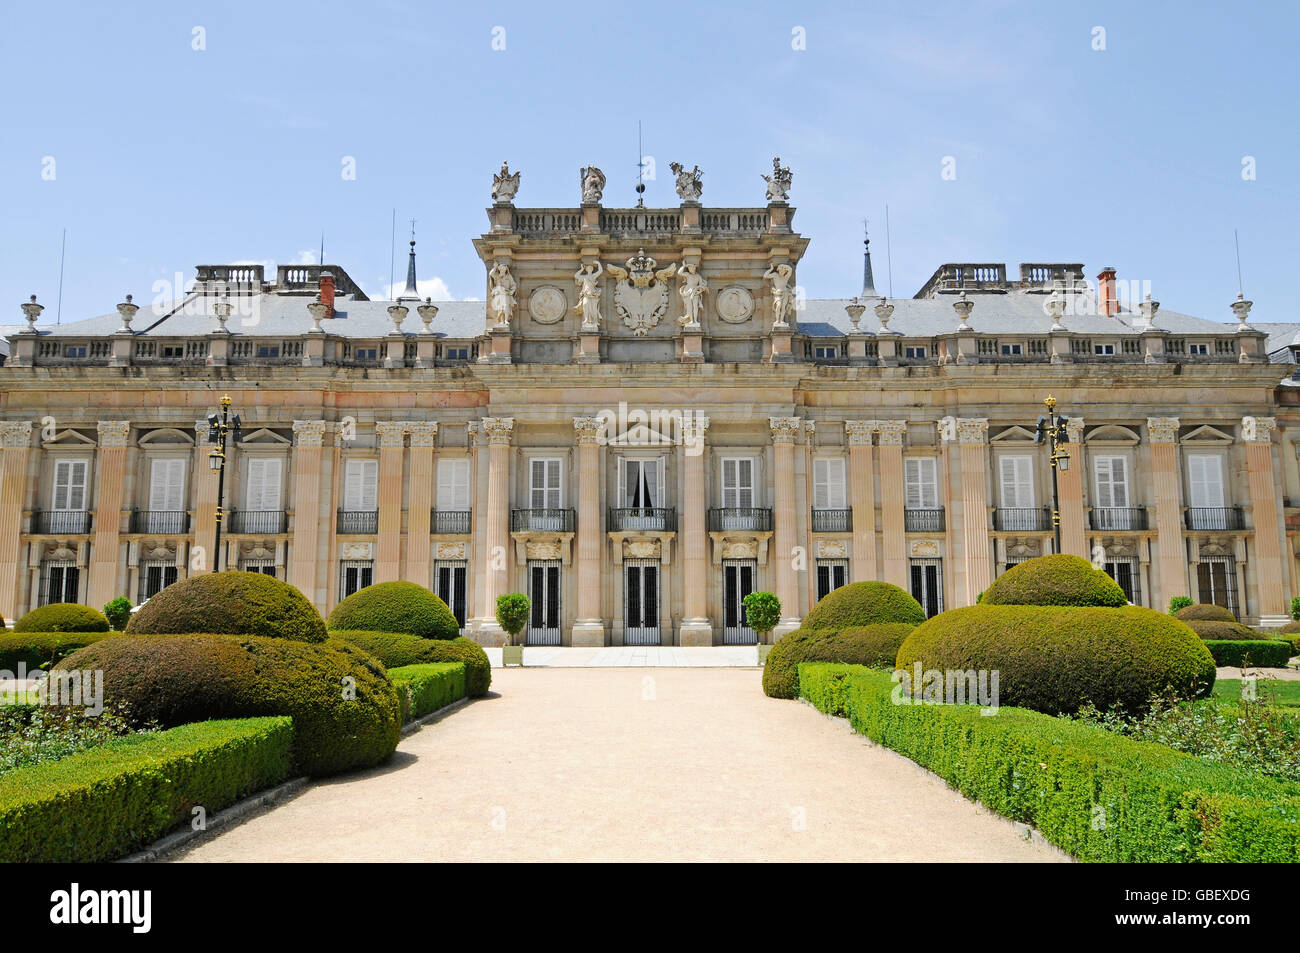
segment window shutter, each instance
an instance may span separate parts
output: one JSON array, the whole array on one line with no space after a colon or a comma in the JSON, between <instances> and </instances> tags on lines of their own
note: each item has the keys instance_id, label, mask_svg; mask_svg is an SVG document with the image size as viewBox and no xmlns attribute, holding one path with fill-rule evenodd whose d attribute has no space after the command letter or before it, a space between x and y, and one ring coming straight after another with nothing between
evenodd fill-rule
<instances>
[{"instance_id":1,"label":"window shutter","mask_svg":"<svg viewBox=\"0 0 1300 953\"><path fill-rule=\"evenodd\" d=\"M741 508L752 508L754 504L753 471L753 463L751 459L744 458L737 461L738 489L738 499L737 506Z\"/></svg>"},{"instance_id":2,"label":"window shutter","mask_svg":"<svg viewBox=\"0 0 1300 953\"><path fill-rule=\"evenodd\" d=\"M183 489L185 460L181 459L155 459L151 464L149 510L156 511L176 512L184 509Z\"/></svg>"},{"instance_id":3,"label":"window shutter","mask_svg":"<svg viewBox=\"0 0 1300 953\"><path fill-rule=\"evenodd\" d=\"M937 508L937 489L935 485L935 461L930 458L911 457L905 459L905 484L906 490L905 507L909 508L932 509Z\"/></svg>"},{"instance_id":4,"label":"window shutter","mask_svg":"<svg viewBox=\"0 0 1300 953\"><path fill-rule=\"evenodd\" d=\"M1033 507L1032 458L1021 456L1005 456L1000 459L1002 507L1007 508L1028 508Z\"/></svg>"},{"instance_id":5,"label":"window shutter","mask_svg":"<svg viewBox=\"0 0 1300 953\"><path fill-rule=\"evenodd\" d=\"M634 497L630 463L626 458L619 456L617 460L617 483L620 506L625 507L634 507Z\"/></svg>"},{"instance_id":6,"label":"window shutter","mask_svg":"<svg viewBox=\"0 0 1300 953\"><path fill-rule=\"evenodd\" d=\"M814 459L814 509L845 509L845 472L843 459Z\"/></svg>"},{"instance_id":7,"label":"window shutter","mask_svg":"<svg viewBox=\"0 0 1300 953\"><path fill-rule=\"evenodd\" d=\"M1097 505L1101 507L1117 507L1122 508L1128 506L1128 495L1126 461L1124 457L1097 457L1094 465L1097 490Z\"/></svg>"},{"instance_id":8,"label":"window shutter","mask_svg":"<svg viewBox=\"0 0 1300 953\"><path fill-rule=\"evenodd\" d=\"M282 462L278 459L250 459L248 470L248 485L245 495L245 506L250 511L275 511L280 509L281 471Z\"/></svg>"},{"instance_id":9,"label":"window shutter","mask_svg":"<svg viewBox=\"0 0 1300 953\"><path fill-rule=\"evenodd\" d=\"M349 461L345 469L344 509L354 511L371 511L377 509L377 461L371 460Z\"/></svg>"},{"instance_id":10,"label":"window shutter","mask_svg":"<svg viewBox=\"0 0 1300 953\"><path fill-rule=\"evenodd\" d=\"M642 505L649 508L654 508L660 505L659 486L661 482L659 477L662 459L658 459L643 462L643 468L645 472L645 498Z\"/></svg>"},{"instance_id":11,"label":"window shutter","mask_svg":"<svg viewBox=\"0 0 1300 953\"><path fill-rule=\"evenodd\" d=\"M86 483L87 465L85 461L56 461L54 477L53 510L83 511L86 507Z\"/></svg>"},{"instance_id":12,"label":"window shutter","mask_svg":"<svg viewBox=\"0 0 1300 953\"><path fill-rule=\"evenodd\" d=\"M1191 500L1192 507L1223 507L1223 495L1221 461L1217 456L1201 455L1190 455L1188 460Z\"/></svg>"},{"instance_id":13,"label":"window shutter","mask_svg":"<svg viewBox=\"0 0 1300 953\"><path fill-rule=\"evenodd\" d=\"M438 461L436 506L439 511L466 511L470 509L469 498L469 475L470 463L468 459L451 459Z\"/></svg>"}]
</instances>

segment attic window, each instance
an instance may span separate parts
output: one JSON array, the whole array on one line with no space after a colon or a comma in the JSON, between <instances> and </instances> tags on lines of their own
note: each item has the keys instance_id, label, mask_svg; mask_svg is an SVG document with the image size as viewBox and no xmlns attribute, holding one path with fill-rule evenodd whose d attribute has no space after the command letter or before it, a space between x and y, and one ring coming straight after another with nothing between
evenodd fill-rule
<instances>
[{"instance_id":1,"label":"attic window","mask_svg":"<svg viewBox=\"0 0 1300 953\"><path fill-rule=\"evenodd\" d=\"M1208 343L1192 343L1188 345L1188 353L1191 355L1196 355L1209 356L1209 347Z\"/></svg>"},{"instance_id":2,"label":"attic window","mask_svg":"<svg viewBox=\"0 0 1300 953\"><path fill-rule=\"evenodd\" d=\"M83 344L65 345L63 349L63 358L84 359L87 355L87 346Z\"/></svg>"},{"instance_id":3,"label":"attic window","mask_svg":"<svg viewBox=\"0 0 1300 953\"><path fill-rule=\"evenodd\" d=\"M255 355L259 358L278 358L280 355L280 345L258 345Z\"/></svg>"},{"instance_id":4,"label":"attic window","mask_svg":"<svg viewBox=\"0 0 1300 953\"><path fill-rule=\"evenodd\" d=\"M1114 344L1095 344L1094 347L1093 352L1095 356L1114 356L1115 352L1115 348Z\"/></svg>"}]
</instances>

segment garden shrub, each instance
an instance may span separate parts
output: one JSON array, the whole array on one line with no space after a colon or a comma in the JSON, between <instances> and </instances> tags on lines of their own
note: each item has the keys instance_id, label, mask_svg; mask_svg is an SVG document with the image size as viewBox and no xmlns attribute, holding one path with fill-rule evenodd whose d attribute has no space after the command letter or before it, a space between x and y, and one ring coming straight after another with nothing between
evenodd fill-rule
<instances>
[{"instance_id":1,"label":"garden shrub","mask_svg":"<svg viewBox=\"0 0 1300 953\"><path fill-rule=\"evenodd\" d=\"M1216 621L1237 622L1236 616L1226 608L1215 604L1197 603L1177 610L1173 615L1184 622L1201 621Z\"/></svg>"},{"instance_id":2,"label":"garden shrub","mask_svg":"<svg viewBox=\"0 0 1300 953\"><path fill-rule=\"evenodd\" d=\"M333 638L346 641L369 653L388 669L423 663L450 662L465 662L467 693L469 697L481 697L487 693L491 683L491 665L483 648L465 636L450 641L422 639L418 637L397 633L345 630L330 633Z\"/></svg>"},{"instance_id":3,"label":"garden shrub","mask_svg":"<svg viewBox=\"0 0 1300 953\"><path fill-rule=\"evenodd\" d=\"M767 633L776 627L780 620L782 607L779 599L774 593L763 591L755 591L746 595L742 601L746 620L749 626L758 636L760 642L765 642Z\"/></svg>"},{"instance_id":4,"label":"garden shrub","mask_svg":"<svg viewBox=\"0 0 1300 953\"><path fill-rule=\"evenodd\" d=\"M1013 567L998 577L984 593L979 606L1008 605L1065 606L1080 607L1124 607L1128 601L1119 585L1102 570L1094 569L1090 562L1080 557L1066 554L1054 554L1028 560Z\"/></svg>"},{"instance_id":5,"label":"garden shrub","mask_svg":"<svg viewBox=\"0 0 1300 953\"><path fill-rule=\"evenodd\" d=\"M1054 714L1074 712L1089 701L1099 709L1143 710L1153 695L1170 693L1183 697L1200 697L1211 693L1215 676L1215 663L1204 643L1184 623L1153 610L1131 606L1122 609L992 605L985 604L946 611L916 628L903 643L896 658L899 669L998 671L1001 703Z\"/></svg>"},{"instance_id":6,"label":"garden shrub","mask_svg":"<svg viewBox=\"0 0 1300 953\"><path fill-rule=\"evenodd\" d=\"M1175 596L1170 599L1168 614L1173 616L1181 609L1195 604L1196 601L1187 596Z\"/></svg>"},{"instance_id":7,"label":"garden shrub","mask_svg":"<svg viewBox=\"0 0 1300 953\"><path fill-rule=\"evenodd\" d=\"M1290 643L1277 640L1266 640L1252 641L1251 640L1208 640L1204 643L1211 653L1216 665L1236 667L1274 667L1285 668L1294 651Z\"/></svg>"},{"instance_id":8,"label":"garden shrub","mask_svg":"<svg viewBox=\"0 0 1300 953\"><path fill-rule=\"evenodd\" d=\"M909 623L916 626L925 620L925 613L919 603L906 591L890 583L874 581L851 583L833 590L818 602L803 621L801 627L808 630L833 629L889 623Z\"/></svg>"},{"instance_id":9,"label":"garden shrub","mask_svg":"<svg viewBox=\"0 0 1300 953\"><path fill-rule=\"evenodd\" d=\"M859 667L805 663L800 670L802 696L827 713L846 715L856 731L928 768L964 794L1007 818L1034 825L1048 841L1081 860L1098 862L1300 862L1300 786L1178 752L1164 745L1123 737L1092 725L1002 706L995 717L983 717L976 705L896 705L889 674Z\"/></svg>"},{"instance_id":10,"label":"garden shrub","mask_svg":"<svg viewBox=\"0 0 1300 953\"><path fill-rule=\"evenodd\" d=\"M1279 641L1289 644L1292 648L1293 654L1300 654L1300 632L1278 635L1271 636Z\"/></svg>"},{"instance_id":11,"label":"garden shrub","mask_svg":"<svg viewBox=\"0 0 1300 953\"><path fill-rule=\"evenodd\" d=\"M397 696L382 667L368 653L337 639L314 645L286 639L238 635L184 635L180 636L123 636L102 640L64 659L54 670L103 670L104 704L125 706L136 724L156 723L165 728L202 720L284 714L294 718L294 758L298 771L317 777L380 764L393 753L400 735L400 714Z\"/></svg>"},{"instance_id":12,"label":"garden shrub","mask_svg":"<svg viewBox=\"0 0 1300 953\"><path fill-rule=\"evenodd\" d=\"M29 632L25 633L0 633L0 669L16 672L20 663L32 670L54 664L68 655L97 641L110 637L106 632Z\"/></svg>"},{"instance_id":13,"label":"garden shrub","mask_svg":"<svg viewBox=\"0 0 1300 953\"><path fill-rule=\"evenodd\" d=\"M1262 637L1258 632L1243 624L1234 621L1212 620L1200 620L1192 619L1185 622L1202 640L1258 640Z\"/></svg>"},{"instance_id":14,"label":"garden shrub","mask_svg":"<svg viewBox=\"0 0 1300 953\"><path fill-rule=\"evenodd\" d=\"M71 603L54 603L29 611L15 623L14 632L50 633L57 632L75 632L82 633L93 632L104 633L110 630L109 621L103 613L89 606Z\"/></svg>"},{"instance_id":15,"label":"garden shrub","mask_svg":"<svg viewBox=\"0 0 1300 953\"><path fill-rule=\"evenodd\" d=\"M814 630L801 628L787 634L777 641L769 653L763 669L763 690L769 697L792 698L799 696L798 664L804 661L822 661L852 663L876 667L892 668L899 648L914 626L909 622L847 627L839 630L828 629Z\"/></svg>"},{"instance_id":16,"label":"garden shrub","mask_svg":"<svg viewBox=\"0 0 1300 953\"><path fill-rule=\"evenodd\" d=\"M427 663L394 668L389 670L388 674L394 685L409 698L409 710L404 713L404 720L421 717L438 710L466 696L466 666L462 663Z\"/></svg>"},{"instance_id":17,"label":"garden shrub","mask_svg":"<svg viewBox=\"0 0 1300 953\"><path fill-rule=\"evenodd\" d=\"M132 602L126 596L119 596L108 602L103 609L104 614L113 630L123 631L131 619Z\"/></svg>"},{"instance_id":18,"label":"garden shrub","mask_svg":"<svg viewBox=\"0 0 1300 953\"><path fill-rule=\"evenodd\" d=\"M179 824L190 821L193 806L202 805L210 815L245 796L284 781L290 774L294 726L288 717L270 717L188 724L165 731L131 735L56 761L24 767L0 775L0 862L92 862L113 860L142 847Z\"/></svg>"},{"instance_id":19,"label":"garden shrub","mask_svg":"<svg viewBox=\"0 0 1300 953\"><path fill-rule=\"evenodd\" d=\"M459 636L459 626L450 608L433 592L413 582L396 581L375 584L364 588L341 601L329 615L326 625L329 630L362 630L401 633L429 639L453 640Z\"/></svg>"},{"instance_id":20,"label":"garden shrub","mask_svg":"<svg viewBox=\"0 0 1300 953\"><path fill-rule=\"evenodd\" d=\"M152 597L133 615L125 630L128 635L217 633L269 637L311 643L323 642L327 637L325 624L312 604L293 586L262 573L238 571L226 571L193 576L173 583Z\"/></svg>"},{"instance_id":21,"label":"garden shrub","mask_svg":"<svg viewBox=\"0 0 1300 953\"><path fill-rule=\"evenodd\" d=\"M1300 634L1300 622L1296 621L1288 623L1277 630L1278 634L1283 635Z\"/></svg>"},{"instance_id":22,"label":"garden shrub","mask_svg":"<svg viewBox=\"0 0 1300 953\"><path fill-rule=\"evenodd\" d=\"M506 635L506 645L511 644L528 623L530 610L530 599L522 593L509 593L498 596L495 614L496 620Z\"/></svg>"}]
</instances>

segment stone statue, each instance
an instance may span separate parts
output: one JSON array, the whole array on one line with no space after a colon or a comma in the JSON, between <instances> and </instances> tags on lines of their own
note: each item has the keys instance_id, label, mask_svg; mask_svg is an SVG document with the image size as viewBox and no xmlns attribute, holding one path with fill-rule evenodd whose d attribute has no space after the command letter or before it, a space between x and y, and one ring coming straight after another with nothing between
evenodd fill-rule
<instances>
[{"instance_id":1,"label":"stone statue","mask_svg":"<svg viewBox=\"0 0 1300 953\"><path fill-rule=\"evenodd\" d=\"M781 168L779 156L773 158L773 172L771 176L765 175L761 176L767 184L766 199L770 202L784 202L788 200L788 191L792 184L792 173L788 167Z\"/></svg>"},{"instance_id":2,"label":"stone statue","mask_svg":"<svg viewBox=\"0 0 1300 953\"><path fill-rule=\"evenodd\" d=\"M495 318L497 328L508 328L517 305L516 300L517 283L510 273L508 268L503 262L497 262L489 272L489 314Z\"/></svg>"},{"instance_id":3,"label":"stone statue","mask_svg":"<svg viewBox=\"0 0 1300 953\"><path fill-rule=\"evenodd\" d=\"M774 320L773 327L780 328L787 327L786 317L794 311L794 297L790 282L793 275L793 270L790 265L782 263L773 265L764 273L763 277L772 283L773 310Z\"/></svg>"},{"instance_id":4,"label":"stone statue","mask_svg":"<svg viewBox=\"0 0 1300 953\"><path fill-rule=\"evenodd\" d=\"M695 202L699 200L702 192L702 173L697 164L693 170L687 171L680 163L672 162L669 167L676 177L676 190L679 197L684 201Z\"/></svg>"},{"instance_id":5,"label":"stone statue","mask_svg":"<svg viewBox=\"0 0 1300 953\"><path fill-rule=\"evenodd\" d=\"M708 287L706 279L699 273L697 264L684 264L675 272L679 278L678 292L683 301L683 313L678 320L683 328L699 329L704 295Z\"/></svg>"},{"instance_id":6,"label":"stone statue","mask_svg":"<svg viewBox=\"0 0 1300 953\"><path fill-rule=\"evenodd\" d=\"M509 171L507 162L503 162L500 173L493 175L493 185L491 194L494 202L504 203L513 201L519 188L520 182L520 172L516 171L512 175Z\"/></svg>"},{"instance_id":7,"label":"stone statue","mask_svg":"<svg viewBox=\"0 0 1300 953\"><path fill-rule=\"evenodd\" d=\"M587 331L599 330L602 318L599 310L600 296L599 278L603 272L603 266L597 261L593 263L584 263L574 275L578 291L578 302L572 311L582 316L582 330Z\"/></svg>"},{"instance_id":8,"label":"stone statue","mask_svg":"<svg viewBox=\"0 0 1300 953\"><path fill-rule=\"evenodd\" d=\"M593 166L580 168L580 183L582 195L583 204L598 203L602 200L604 187L606 183L606 177L599 168Z\"/></svg>"}]
</instances>

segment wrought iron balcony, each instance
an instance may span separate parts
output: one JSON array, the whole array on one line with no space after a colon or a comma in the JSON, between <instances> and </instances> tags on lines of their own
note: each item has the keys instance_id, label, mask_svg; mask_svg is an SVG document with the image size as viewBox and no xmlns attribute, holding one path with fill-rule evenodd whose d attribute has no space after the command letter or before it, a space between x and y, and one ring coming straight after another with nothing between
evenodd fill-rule
<instances>
[{"instance_id":1,"label":"wrought iron balcony","mask_svg":"<svg viewBox=\"0 0 1300 953\"><path fill-rule=\"evenodd\" d=\"M232 510L229 515L229 532L240 534L279 534L288 532L288 521L287 512L281 510L263 511Z\"/></svg>"},{"instance_id":2,"label":"wrought iron balcony","mask_svg":"<svg viewBox=\"0 0 1300 953\"><path fill-rule=\"evenodd\" d=\"M904 513L905 532L941 532L945 530L944 508L905 508Z\"/></svg>"},{"instance_id":3,"label":"wrought iron balcony","mask_svg":"<svg viewBox=\"0 0 1300 953\"><path fill-rule=\"evenodd\" d=\"M360 511L344 510L339 510L337 514L337 533L342 534L377 534L378 510L364 510Z\"/></svg>"},{"instance_id":4,"label":"wrought iron balcony","mask_svg":"<svg viewBox=\"0 0 1300 953\"><path fill-rule=\"evenodd\" d=\"M183 535L188 532L189 522L189 514L185 511L166 511L145 510L133 512L131 519L131 532L140 534Z\"/></svg>"},{"instance_id":5,"label":"wrought iron balcony","mask_svg":"<svg viewBox=\"0 0 1300 953\"><path fill-rule=\"evenodd\" d=\"M472 515L472 510L440 510L434 509L432 513L431 525L433 534L467 534L471 533Z\"/></svg>"},{"instance_id":6,"label":"wrought iron balcony","mask_svg":"<svg viewBox=\"0 0 1300 953\"><path fill-rule=\"evenodd\" d=\"M733 530L772 531L772 510L768 508L713 508L708 511L708 528L710 532Z\"/></svg>"},{"instance_id":7,"label":"wrought iron balcony","mask_svg":"<svg viewBox=\"0 0 1300 953\"><path fill-rule=\"evenodd\" d=\"M852 509L820 509L814 508L812 512L811 525L812 532L848 532L852 530Z\"/></svg>"},{"instance_id":8,"label":"wrought iron balcony","mask_svg":"<svg viewBox=\"0 0 1300 953\"><path fill-rule=\"evenodd\" d=\"M631 507L627 508L611 508L608 512L608 531L675 531L677 527L675 509L671 508L648 508Z\"/></svg>"},{"instance_id":9,"label":"wrought iron balcony","mask_svg":"<svg viewBox=\"0 0 1300 953\"><path fill-rule=\"evenodd\" d=\"M32 514L32 532L38 534L86 534L90 532L91 520L89 512L82 510L63 510L59 511L37 511Z\"/></svg>"},{"instance_id":10,"label":"wrought iron balcony","mask_svg":"<svg viewBox=\"0 0 1300 953\"><path fill-rule=\"evenodd\" d=\"M511 532L573 532L575 527L575 514L573 509L535 508L533 509L516 509L511 511Z\"/></svg>"},{"instance_id":11,"label":"wrought iron balcony","mask_svg":"<svg viewBox=\"0 0 1300 953\"><path fill-rule=\"evenodd\" d=\"M1147 510L1143 507L1093 507L1090 514L1090 525L1093 530L1145 530L1149 528Z\"/></svg>"},{"instance_id":12,"label":"wrought iron balcony","mask_svg":"<svg viewBox=\"0 0 1300 953\"><path fill-rule=\"evenodd\" d=\"M1239 530L1244 528L1244 520L1241 508L1237 507L1191 507L1186 510L1186 527L1190 530Z\"/></svg>"},{"instance_id":13,"label":"wrought iron balcony","mask_svg":"<svg viewBox=\"0 0 1300 953\"><path fill-rule=\"evenodd\" d=\"M999 507L994 510L994 527L996 531L1024 531L1031 532L1048 530L1052 528L1050 508L1038 507L1011 508Z\"/></svg>"}]
</instances>

